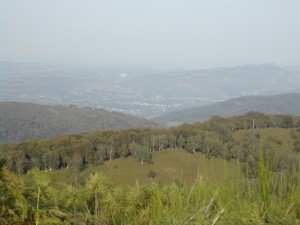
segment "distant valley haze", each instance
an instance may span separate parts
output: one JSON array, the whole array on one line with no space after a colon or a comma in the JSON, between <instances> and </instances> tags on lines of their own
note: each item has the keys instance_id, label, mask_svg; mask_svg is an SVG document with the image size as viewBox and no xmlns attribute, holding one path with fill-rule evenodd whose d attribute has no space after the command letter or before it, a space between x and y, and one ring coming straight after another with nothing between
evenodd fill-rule
<instances>
[{"instance_id":1,"label":"distant valley haze","mask_svg":"<svg viewBox=\"0 0 300 225\"><path fill-rule=\"evenodd\" d=\"M48 65L43 64L27 63L0 62L0 101L5 102L13 101L22 102L29 102L47 105L75 105L82 108L89 107L114 111L141 117L152 118L167 113L211 104L242 96L264 96L288 93L300 93L300 71L294 68L280 67L273 64L249 65L211 69L187 70L158 70L142 67L79 67Z\"/></svg>"},{"instance_id":2,"label":"distant valley haze","mask_svg":"<svg viewBox=\"0 0 300 225\"><path fill-rule=\"evenodd\" d=\"M262 0L244 1L233 0L225 1L195 1L164 0L142 1L126 0L117 2L103 0L97 1L58 0L34 1L0 0L0 102L14 101L36 103L47 105L76 105L81 108L88 107L105 109L141 117L152 118L171 112L221 102L241 96L261 96L300 92L300 0Z\"/></svg>"}]
</instances>

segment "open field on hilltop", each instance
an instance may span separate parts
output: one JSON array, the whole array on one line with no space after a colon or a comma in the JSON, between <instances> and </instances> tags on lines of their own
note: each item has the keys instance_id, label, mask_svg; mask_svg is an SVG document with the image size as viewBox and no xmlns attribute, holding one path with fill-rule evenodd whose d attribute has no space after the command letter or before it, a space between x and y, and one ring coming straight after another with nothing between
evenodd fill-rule
<instances>
[{"instance_id":1,"label":"open field on hilltop","mask_svg":"<svg viewBox=\"0 0 300 225\"><path fill-rule=\"evenodd\" d=\"M198 174L202 175L210 181L215 183L223 180L224 176L235 177L238 172L238 164L234 161L226 161L221 158L215 158L207 159L204 154L196 152L191 154L182 149L167 149L160 152L156 152L152 153L152 158L153 164L144 163L144 164L139 163L136 158L131 157L125 158L120 158L110 161L103 162L103 165L97 166L91 166L82 173L87 174L93 171L100 171L112 179L116 184L123 185L131 185L135 184L136 180L143 184L150 183L152 180L147 177L150 170L152 170L156 172L155 180L165 184L177 178L188 184L193 183ZM265 129L249 130L241 130L235 133L234 139L242 142L246 133L260 134L261 143L262 145L268 143L268 137L277 137L277 139L282 141L282 145L274 147L278 154L285 153L292 155L293 143L290 133L292 129L270 128Z\"/></svg>"},{"instance_id":2,"label":"open field on hilltop","mask_svg":"<svg viewBox=\"0 0 300 225\"><path fill-rule=\"evenodd\" d=\"M116 185L127 186L133 186L137 181L141 184L148 184L154 181L158 181L162 184L167 184L171 182L175 179L177 179L188 185L192 184L198 175L201 175L209 181L216 183L223 181L224 176L235 177L238 165L238 164L234 161L229 162L219 158L213 158L209 160L201 153L191 154L181 149L167 149L160 152L155 152L152 156L153 164L146 163L142 164L132 157L124 158L120 158L110 161L105 161L102 165L94 166L90 166L81 172L75 175L74 171L64 169L52 172L54 179L70 183L74 182L74 177L79 176L88 177L89 173L101 172L112 180ZM156 175L153 179L149 178L148 174L150 170L154 171Z\"/></svg>"},{"instance_id":3,"label":"open field on hilltop","mask_svg":"<svg viewBox=\"0 0 300 225\"><path fill-rule=\"evenodd\" d=\"M204 155L200 153L190 154L183 150L175 149L168 149L153 154L153 164L144 163L144 164L139 163L135 158L117 159L110 162L109 161L100 166L94 167L90 167L83 173L88 173L92 171L100 171L112 179L116 184L123 185L134 185L137 180L144 185L153 181L153 180L158 181L164 184L169 183L174 179L177 178L187 184L193 183L199 173L211 181L221 181L226 171L224 171L224 162L230 170L229 174L233 173L237 164L233 162L225 162L224 160L215 158L215 159L208 160ZM153 179L148 178L148 174L151 169L156 173L156 177Z\"/></svg>"},{"instance_id":4,"label":"open field on hilltop","mask_svg":"<svg viewBox=\"0 0 300 225\"><path fill-rule=\"evenodd\" d=\"M240 166L236 161L232 160L227 161L222 158L217 158L213 157L209 159L204 154L197 152L192 154L183 149L165 149L161 151L152 153L152 163L150 164L146 162L142 164L136 158L132 156L125 158L118 158L111 161L105 161L100 165L89 165L82 171L75 171L72 169L66 169L56 170L50 173L56 181L71 183L78 182L78 179L82 179L81 182L84 182L84 177L88 177L90 173L101 172L112 180L115 184L125 186L133 186L137 181L141 184L148 184L155 181L165 184L172 182L175 178L178 179L186 184L192 184L197 176L198 175L202 175L209 181L215 183L223 181L224 176L233 177L241 174L238 174L238 167ZM293 129L271 128L266 129L246 130L240 130L234 133L233 138L242 143L246 134L259 134L261 144L265 144L269 142L268 137L277 137L277 139L282 141L282 145L274 145L275 151L280 155L283 153L293 156L293 140L291 137L290 133ZM148 174L152 169L157 175L152 179L148 178Z\"/></svg>"}]
</instances>

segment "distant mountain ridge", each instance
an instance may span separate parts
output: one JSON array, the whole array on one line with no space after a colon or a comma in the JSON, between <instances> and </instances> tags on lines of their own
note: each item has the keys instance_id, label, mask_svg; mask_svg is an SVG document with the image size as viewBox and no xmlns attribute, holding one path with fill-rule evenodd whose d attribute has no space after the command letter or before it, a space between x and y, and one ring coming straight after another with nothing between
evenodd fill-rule
<instances>
[{"instance_id":1,"label":"distant mountain ridge","mask_svg":"<svg viewBox=\"0 0 300 225\"><path fill-rule=\"evenodd\" d=\"M129 88L134 88L134 90L145 95L152 96L158 95L170 97L184 98L193 97L198 97L223 100L226 98L232 98L241 96L262 95L265 93L276 93L278 94L292 92L295 90L299 89L300 81L300 73L288 70L284 68L271 64L265 64L261 65L246 65L229 68L202 69L196 70L185 70L179 71L158 73L141 77L137 77L123 82L122 84Z\"/></svg>"},{"instance_id":2,"label":"distant mountain ridge","mask_svg":"<svg viewBox=\"0 0 300 225\"><path fill-rule=\"evenodd\" d=\"M162 115L166 113L210 104L242 96L263 95L271 95L287 93L300 93L300 70L296 67L284 67L272 64L235 66L210 69L185 69L157 70L146 68L106 67L90 67L45 65L30 63L0 62L0 102L8 101L29 102L46 105L72 104L81 107L89 106L95 108L99 108L150 118Z\"/></svg>"},{"instance_id":3,"label":"distant mountain ridge","mask_svg":"<svg viewBox=\"0 0 300 225\"><path fill-rule=\"evenodd\" d=\"M184 123L194 123L200 121L206 120L210 118L215 115L218 115L224 117L228 117L237 115L241 115L251 111L260 112L267 114L287 114L300 115L300 94L292 93L291 94L287 94L268 96L251 96L234 98L229 100L214 104L210 105L193 108L169 113L159 117L153 118L153 120L159 124L167 126L179 124Z\"/></svg>"},{"instance_id":4,"label":"distant mountain ridge","mask_svg":"<svg viewBox=\"0 0 300 225\"><path fill-rule=\"evenodd\" d=\"M10 102L0 102L0 143L6 143L23 141L32 139L45 138L63 134L78 134L84 132L91 132L99 130L136 128L157 127L157 125L153 122L142 118L126 115L121 113L113 112L101 109L93 109L89 107L83 108L79 108L73 105L67 106L57 106L41 105L32 103Z\"/></svg>"}]
</instances>

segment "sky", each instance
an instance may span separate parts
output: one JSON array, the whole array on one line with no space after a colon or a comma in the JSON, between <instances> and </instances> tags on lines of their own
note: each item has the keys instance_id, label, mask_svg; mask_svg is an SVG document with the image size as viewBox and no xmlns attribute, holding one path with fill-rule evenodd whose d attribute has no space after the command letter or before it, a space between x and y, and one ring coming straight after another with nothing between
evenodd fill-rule
<instances>
[{"instance_id":1,"label":"sky","mask_svg":"<svg viewBox=\"0 0 300 225\"><path fill-rule=\"evenodd\" d=\"M0 0L0 61L7 61L55 63L64 64L121 65L131 65L159 67L197 68L270 63L300 66L300 0L250 0L246 1L236 0Z\"/></svg>"}]
</instances>

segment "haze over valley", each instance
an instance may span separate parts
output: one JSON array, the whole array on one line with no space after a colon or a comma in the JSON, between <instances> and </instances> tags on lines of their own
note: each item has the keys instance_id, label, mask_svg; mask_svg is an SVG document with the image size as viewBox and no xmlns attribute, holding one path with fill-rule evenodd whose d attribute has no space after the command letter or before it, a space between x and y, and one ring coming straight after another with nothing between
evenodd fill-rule
<instances>
[{"instance_id":1,"label":"haze over valley","mask_svg":"<svg viewBox=\"0 0 300 225\"><path fill-rule=\"evenodd\" d=\"M120 112L137 116L149 118L162 115L166 113L215 103L241 96L268 95L287 93L300 93L300 70L282 67L271 64L238 66L210 69L187 70L185 69L161 70L142 67L96 67L64 66L30 63L0 62L0 101L12 101L29 102L49 105L75 105L82 108L89 107Z\"/></svg>"},{"instance_id":2,"label":"haze over valley","mask_svg":"<svg viewBox=\"0 0 300 225\"><path fill-rule=\"evenodd\" d=\"M125 0L116 5L107 1L87 2L60 1L55 0L45 3L29 0L28 4L23 2L0 0L1 27L0 32L1 49L0 56L0 101L14 101L29 102L48 105L75 105L82 108L87 107L115 111L142 117L151 118L171 112L220 102L242 96L261 96L300 92L300 57L299 2L292 0L287 3L270 0L260 1L256 0L246 4L235 0L227 2L183 1L158 0L138 2Z\"/></svg>"}]
</instances>

